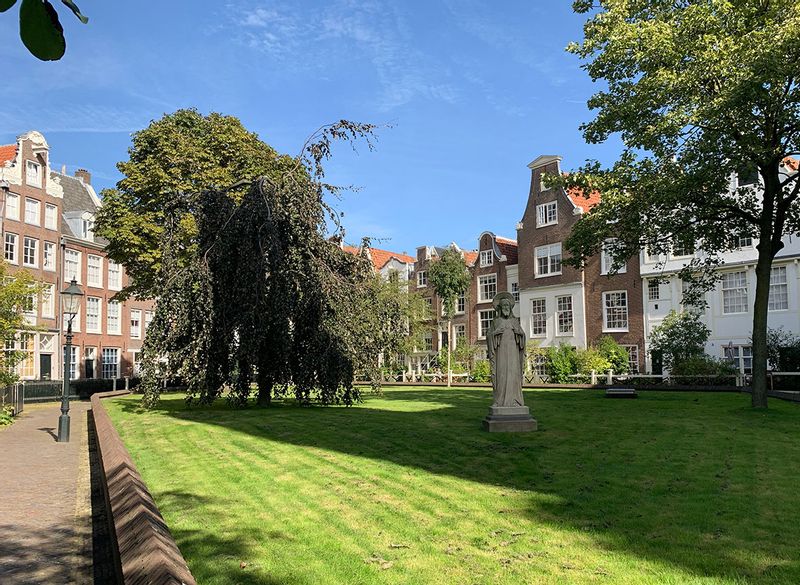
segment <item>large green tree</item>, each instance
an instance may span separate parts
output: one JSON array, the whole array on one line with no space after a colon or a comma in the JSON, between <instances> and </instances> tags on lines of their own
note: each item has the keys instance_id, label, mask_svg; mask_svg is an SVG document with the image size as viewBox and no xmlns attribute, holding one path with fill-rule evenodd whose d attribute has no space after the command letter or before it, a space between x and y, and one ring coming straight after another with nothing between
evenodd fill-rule
<instances>
[{"instance_id":1,"label":"large green tree","mask_svg":"<svg viewBox=\"0 0 800 585\"><path fill-rule=\"evenodd\" d=\"M324 183L323 161L330 156L332 140L369 137L373 127L343 121L321 129L295 158L279 154L245 129L237 119L216 114L205 116L188 109L166 116L135 135L129 161L118 166L125 175L116 190L104 192L105 203L99 215L95 232L109 240L108 255L126 266L133 282L121 293L157 298L156 312L144 342L145 403L157 401L162 377L179 377L189 385L189 398L211 403L227 388L231 402L245 404L255 381L262 404L290 389L298 400L351 403L359 397L352 379L364 356L363 313L373 268L365 258L346 253L329 238L328 221L333 224L336 235L342 236L337 214L325 202L325 193L337 189Z\"/></svg>"},{"instance_id":2,"label":"large green tree","mask_svg":"<svg viewBox=\"0 0 800 585\"><path fill-rule=\"evenodd\" d=\"M466 294L470 284L470 275L461 253L452 248L447 248L438 259L432 262L428 271L428 280L436 294L441 299L443 306L443 315L447 323L448 331L447 364L447 385L451 387L452 379L451 363L452 333L452 319L455 313L457 298L462 294Z\"/></svg>"},{"instance_id":3,"label":"large green tree","mask_svg":"<svg viewBox=\"0 0 800 585\"><path fill-rule=\"evenodd\" d=\"M37 329L28 323L24 314L26 307L37 306L34 298L42 292L42 287L36 283L28 271L17 271L12 274L9 273L7 264L4 260L0 265L0 338L6 341L19 340L20 336L29 335ZM18 378L16 367L27 355L24 351L14 350L0 352L0 384L7 385L15 382Z\"/></svg>"},{"instance_id":4,"label":"large green tree","mask_svg":"<svg viewBox=\"0 0 800 585\"><path fill-rule=\"evenodd\" d=\"M603 0L574 2L575 11L588 14L583 41L568 48L585 61L583 66L593 80L603 82L603 88L588 101L597 116L581 128L588 143L600 143L619 134L625 146L619 160L608 169L593 161L567 179L586 193L599 189L604 200L580 221L566 245L577 262L599 251L608 238L615 238L609 250L619 264L645 246L650 253L666 253L675 245L695 244L700 254L680 275L710 287L711 269L720 263L720 253L736 248L738 237L756 237L758 253L753 321L753 406L766 408L766 338L770 272L774 257L784 247L783 237L800 232L799 174L784 165L785 158L800 152L800 3L796 0ZM731 180L756 173L759 180L755 185Z\"/></svg>"}]
</instances>

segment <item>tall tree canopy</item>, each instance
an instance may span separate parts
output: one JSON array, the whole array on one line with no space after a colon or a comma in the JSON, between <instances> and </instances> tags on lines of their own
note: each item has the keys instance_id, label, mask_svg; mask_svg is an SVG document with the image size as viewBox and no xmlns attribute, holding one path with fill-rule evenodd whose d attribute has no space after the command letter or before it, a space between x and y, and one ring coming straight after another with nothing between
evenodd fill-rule
<instances>
[{"instance_id":1,"label":"tall tree canopy","mask_svg":"<svg viewBox=\"0 0 800 585\"><path fill-rule=\"evenodd\" d=\"M297 157L282 156L243 128L237 119L216 114L204 116L193 110L182 110L155 122L134 136L129 161L118 166L125 175L115 191L104 192L105 203L97 220L96 233L110 240L109 257L126 264L133 283L123 294L157 297L156 313L144 341L145 402L151 404L158 398L159 378L176 375L188 384L190 397L210 403L229 387L231 401L242 405L250 395L251 382L257 382L259 401L268 403L273 395L291 389L299 400L352 403L359 396L351 383L365 353L363 297L370 294L371 265L364 257L348 254L328 238L327 220L336 220L336 213L325 204L324 194L337 188L324 184L322 162L330 156L332 139L369 139L373 127L343 121L320 130Z\"/></svg>"},{"instance_id":2,"label":"tall tree canopy","mask_svg":"<svg viewBox=\"0 0 800 585\"><path fill-rule=\"evenodd\" d=\"M579 0L573 3L576 11L591 14L584 27L585 39L567 49L581 57L591 78L608 85L591 98L588 105L597 112L595 119L581 127L588 143L601 143L613 134L620 134L625 147L618 161L606 170L593 161L567 179L569 185L603 193L603 201L578 223L566 245L577 262L599 251L607 238L616 237L609 250L619 264L646 246L651 253L664 253L676 245L696 245L701 254L681 273L684 278L710 273L720 262L720 253L736 248L739 235L757 238L758 259L753 322L753 406L766 407L766 333L770 273L773 259L783 247L782 237L800 232L800 181L796 172L782 164L786 157L800 153L800 3L796 0L733 1L729 0ZM756 185L734 179L758 172ZM696 279L709 286L710 278Z\"/></svg>"},{"instance_id":3,"label":"tall tree canopy","mask_svg":"<svg viewBox=\"0 0 800 585\"><path fill-rule=\"evenodd\" d=\"M451 325L458 296L466 293L470 284L470 275L461 253L452 248L448 248L442 254L438 260L433 261L429 269L428 279L437 295L442 300L444 317L447 321L448 327L447 370L448 375L447 382L449 387L452 383L451 362L452 329Z\"/></svg>"}]
</instances>

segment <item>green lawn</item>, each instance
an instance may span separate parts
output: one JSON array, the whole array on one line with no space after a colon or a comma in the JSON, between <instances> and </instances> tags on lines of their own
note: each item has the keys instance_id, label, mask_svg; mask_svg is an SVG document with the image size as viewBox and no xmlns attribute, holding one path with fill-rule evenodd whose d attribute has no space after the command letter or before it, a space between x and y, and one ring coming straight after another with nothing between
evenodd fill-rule
<instances>
[{"instance_id":1,"label":"green lawn","mask_svg":"<svg viewBox=\"0 0 800 585\"><path fill-rule=\"evenodd\" d=\"M199 584L369 584L694 583L800 583L800 405L771 400L769 412L752 411L747 395L646 392L636 400L612 400L588 391L528 391L525 398L540 426L536 433L503 435L482 432L480 423L491 401L488 389L423 388L392 390L352 408L277 406L269 409L185 408L182 396L166 395L157 411L141 412L135 396L105 402Z\"/></svg>"}]
</instances>

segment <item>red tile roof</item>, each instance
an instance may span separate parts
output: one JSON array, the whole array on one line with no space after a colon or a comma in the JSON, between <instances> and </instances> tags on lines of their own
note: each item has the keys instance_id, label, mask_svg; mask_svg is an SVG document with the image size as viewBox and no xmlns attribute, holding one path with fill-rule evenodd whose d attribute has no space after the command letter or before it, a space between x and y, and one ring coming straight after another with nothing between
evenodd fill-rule
<instances>
[{"instance_id":1,"label":"red tile roof","mask_svg":"<svg viewBox=\"0 0 800 585\"><path fill-rule=\"evenodd\" d=\"M495 239L501 254L506 256L507 265L513 265L518 263L518 252L517 241L497 236Z\"/></svg>"},{"instance_id":2,"label":"red tile roof","mask_svg":"<svg viewBox=\"0 0 800 585\"><path fill-rule=\"evenodd\" d=\"M584 196L583 191L578 188L570 188L567 193L571 201L585 212L589 211L600 202L601 198L600 193L594 190L588 197Z\"/></svg>"},{"instance_id":3,"label":"red tile roof","mask_svg":"<svg viewBox=\"0 0 800 585\"><path fill-rule=\"evenodd\" d=\"M377 270L381 270L392 258L394 258L403 263L412 264L416 262L416 258L403 254L374 248L370 248L370 254L374 268ZM356 255L360 255L360 248L345 245L342 249L346 252Z\"/></svg>"},{"instance_id":4,"label":"red tile roof","mask_svg":"<svg viewBox=\"0 0 800 585\"><path fill-rule=\"evenodd\" d=\"M785 157L782 162L784 166L793 171L797 171L800 170L800 160L796 159L792 157Z\"/></svg>"},{"instance_id":5,"label":"red tile roof","mask_svg":"<svg viewBox=\"0 0 800 585\"><path fill-rule=\"evenodd\" d=\"M474 266L478 258L478 251L463 251L465 262L468 266Z\"/></svg>"},{"instance_id":6,"label":"red tile roof","mask_svg":"<svg viewBox=\"0 0 800 585\"><path fill-rule=\"evenodd\" d=\"M10 145L0 145L0 165L4 164L8 161L13 160L16 156L17 147L15 143Z\"/></svg>"}]
</instances>

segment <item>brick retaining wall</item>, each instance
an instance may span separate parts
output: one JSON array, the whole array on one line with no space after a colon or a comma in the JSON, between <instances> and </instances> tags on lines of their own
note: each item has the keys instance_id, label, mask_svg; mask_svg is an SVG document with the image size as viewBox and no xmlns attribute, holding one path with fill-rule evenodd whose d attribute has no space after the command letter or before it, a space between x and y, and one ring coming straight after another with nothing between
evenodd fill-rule
<instances>
[{"instance_id":1,"label":"brick retaining wall","mask_svg":"<svg viewBox=\"0 0 800 585\"><path fill-rule=\"evenodd\" d=\"M112 534L115 539L116 562L122 585L152 584L163 585L197 585L155 503L101 402L102 398L128 394L124 391L94 394L91 399L99 453L104 477L104 484Z\"/></svg>"}]
</instances>

